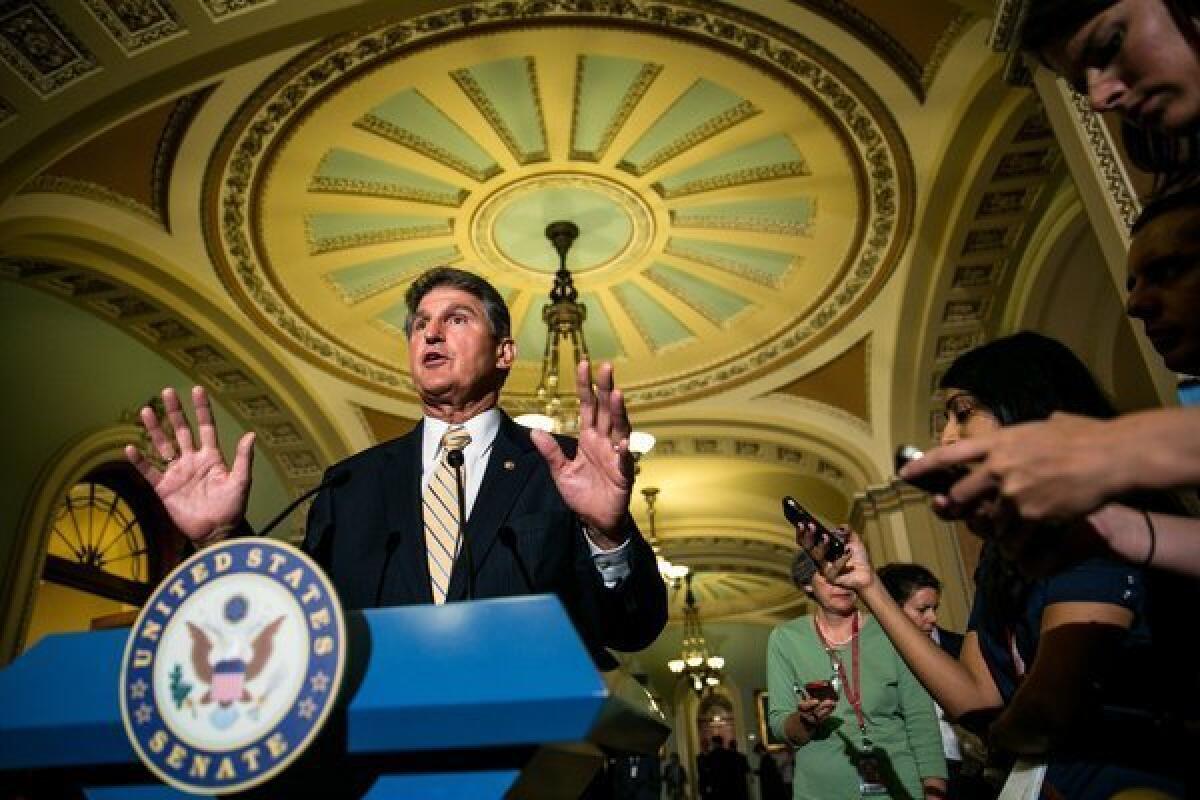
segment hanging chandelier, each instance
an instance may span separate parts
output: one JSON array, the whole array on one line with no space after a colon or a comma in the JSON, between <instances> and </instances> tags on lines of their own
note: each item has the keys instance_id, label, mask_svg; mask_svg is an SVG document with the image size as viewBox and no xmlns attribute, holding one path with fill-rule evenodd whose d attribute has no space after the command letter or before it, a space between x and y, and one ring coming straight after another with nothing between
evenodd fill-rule
<instances>
[{"instance_id":1,"label":"hanging chandelier","mask_svg":"<svg viewBox=\"0 0 1200 800\"><path fill-rule=\"evenodd\" d=\"M689 573L686 578L687 589L684 616L683 639L680 657L667 662L667 666L672 672L680 675L687 679L692 688L699 696L722 682L725 659L719 655L711 654L699 619L698 610L691 584L693 575Z\"/></svg>"},{"instance_id":2,"label":"hanging chandelier","mask_svg":"<svg viewBox=\"0 0 1200 800\"><path fill-rule=\"evenodd\" d=\"M657 536L656 527L656 501L660 490L656 487L646 487L641 489L647 508L648 527L647 540L655 554L659 571L665 584L673 588L678 588L682 580L689 575L690 569L687 565L673 563L667 559Z\"/></svg>"},{"instance_id":3,"label":"hanging chandelier","mask_svg":"<svg viewBox=\"0 0 1200 800\"><path fill-rule=\"evenodd\" d=\"M547 337L543 353L540 378L535 393L539 413L522 414L515 419L519 424L552 432L573 434L578 431L578 399L575 389L575 372L581 360L587 360L589 367L589 383L591 361L582 325L587 317L587 306L578 300L578 293L567 265L567 256L580 231L576 224L568 220L558 220L548 224L544 233L558 254L559 264L549 296L549 302L542 306L542 318L547 327ZM628 448L636 462L654 447L656 437L646 432L633 430L630 434ZM564 343L570 355L569 368L563 369Z\"/></svg>"}]
</instances>

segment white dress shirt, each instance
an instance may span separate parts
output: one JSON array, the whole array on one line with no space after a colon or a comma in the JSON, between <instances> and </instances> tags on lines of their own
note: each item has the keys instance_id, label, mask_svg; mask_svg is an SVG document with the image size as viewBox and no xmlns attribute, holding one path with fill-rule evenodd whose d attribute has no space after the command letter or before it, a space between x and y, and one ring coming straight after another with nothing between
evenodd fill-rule
<instances>
[{"instance_id":1,"label":"white dress shirt","mask_svg":"<svg viewBox=\"0 0 1200 800\"><path fill-rule=\"evenodd\" d=\"M463 451L464 461L463 469L466 521L474 508L502 417L499 409L494 407L479 414L462 424L472 438ZM584 526L583 530L595 565L607 587L612 588L630 572L627 549L628 541L611 550L604 550L596 545ZM441 440L451 424L425 415L422 439L422 472L421 487L423 492L434 472L441 449Z\"/></svg>"}]
</instances>

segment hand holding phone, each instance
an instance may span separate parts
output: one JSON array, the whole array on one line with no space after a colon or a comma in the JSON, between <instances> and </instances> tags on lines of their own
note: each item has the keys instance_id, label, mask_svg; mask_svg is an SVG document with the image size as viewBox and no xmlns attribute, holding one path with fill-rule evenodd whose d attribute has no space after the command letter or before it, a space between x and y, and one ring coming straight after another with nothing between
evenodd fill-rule
<instances>
[{"instance_id":1,"label":"hand holding phone","mask_svg":"<svg viewBox=\"0 0 1200 800\"><path fill-rule=\"evenodd\" d=\"M797 529L797 542L807 550L814 548L823 543L826 545L823 560L831 562L836 561L845 555L846 547L843 540L824 526L791 496L785 496L782 501L783 512L788 521ZM805 544L802 535L807 532L810 526L813 530L813 539L811 548Z\"/></svg>"},{"instance_id":2,"label":"hand holding phone","mask_svg":"<svg viewBox=\"0 0 1200 800\"><path fill-rule=\"evenodd\" d=\"M969 471L961 465L949 467L928 472L909 478L903 478L906 482L931 494L947 494L952 486ZM918 448L912 445L902 445L897 451L895 457L895 465L897 473L906 466L920 460L925 454Z\"/></svg>"},{"instance_id":3,"label":"hand holding phone","mask_svg":"<svg viewBox=\"0 0 1200 800\"><path fill-rule=\"evenodd\" d=\"M804 687L807 695L817 700L828 700L836 703L838 699L838 693L829 680L807 682Z\"/></svg>"}]
</instances>

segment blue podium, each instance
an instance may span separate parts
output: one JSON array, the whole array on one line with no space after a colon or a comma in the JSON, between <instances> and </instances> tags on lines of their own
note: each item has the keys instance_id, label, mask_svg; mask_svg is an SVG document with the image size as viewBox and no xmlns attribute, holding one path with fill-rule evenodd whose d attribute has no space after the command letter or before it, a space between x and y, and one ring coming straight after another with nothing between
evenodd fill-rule
<instances>
[{"instance_id":1,"label":"blue podium","mask_svg":"<svg viewBox=\"0 0 1200 800\"><path fill-rule=\"evenodd\" d=\"M637 753L655 753L670 731L661 715L636 681L606 681L595 668L558 600L548 595L351 612L346 616L349 646L346 676L337 708L320 739L289 771L244 796L338 796L371 798L577 797L602 762L601 748ZM90 798L181 798L189 795L162 784L139 763L125 735L118 704L118 676L127 630L50 635L0 673L0 784L79 790Z\"/></svg>"}]
</instances>

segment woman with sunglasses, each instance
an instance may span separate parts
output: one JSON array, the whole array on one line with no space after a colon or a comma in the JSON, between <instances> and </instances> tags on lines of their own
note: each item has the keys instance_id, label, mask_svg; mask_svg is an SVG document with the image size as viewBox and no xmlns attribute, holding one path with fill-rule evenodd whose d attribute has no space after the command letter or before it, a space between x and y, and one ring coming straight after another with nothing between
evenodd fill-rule
<instances>
[{"instance_id":1,"label":"woman with sunglasses","mask_svg":"<svg viewBox=\"0 0 1200 800\"><path fill-rule=\"evenodd\" d=\"M793 580L813 601L813 613L782 624L771 633L767 646L768 720L773 732L796 748L792 797L813 800L870 797L915 800L946 797L946 769L938 723L929 694L921 687L874 620L857 609L855 592L828 582L802 549L793 562Z\"/></svg>"},{"instance_id":2,"label":"woman with sunglasses","mask_svg":"<svg viewBox=\"0 0 1200 800\"><path fill-rule=\"evenodd\" d=\"M1193 605L1191 586L1163 573L1144 574L1139 568L1113 558L1086 523L1033 526L1007 514L1001 499L967 519L969 528L986 540L976 576L977 590L960 659L952 659L914 625L878 580L858 536L848 534L848 558L829 566L828 575L839 586L856 592L925 687L952 718L991 718L987 731L991 746L1017 756L1037 756L1047 760L1046 783L1062 798L1106 800L1123 789L1153 789L1168 797L1185 798L1186 754L1195 752L1195 742L1184 723L1196 711L1196 672L1187 650L1189 633L1177 622ZM1004 426L1043 418L1058 410L1101 418L1114 412L1085 366L1062 344L1037 334L1022 333L981 346L957 358L941 380L948 410L942 443L989 433Z\"/></svg>"}]
</instances>

